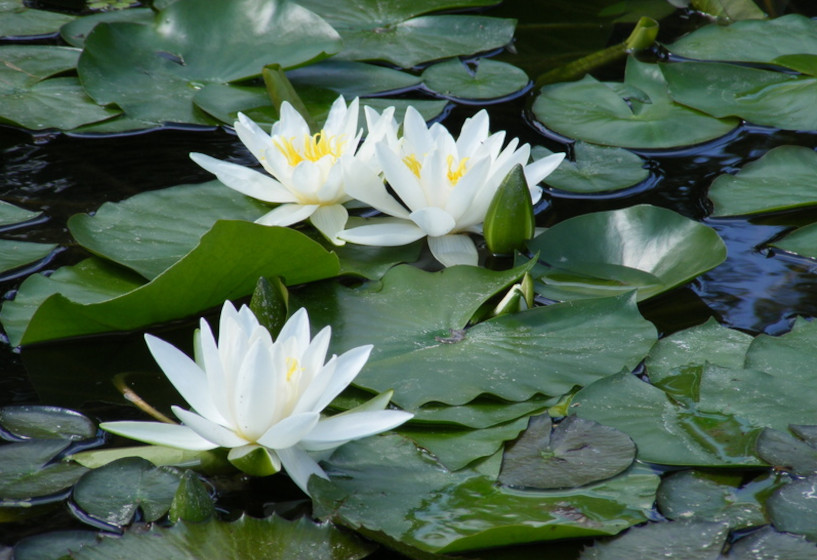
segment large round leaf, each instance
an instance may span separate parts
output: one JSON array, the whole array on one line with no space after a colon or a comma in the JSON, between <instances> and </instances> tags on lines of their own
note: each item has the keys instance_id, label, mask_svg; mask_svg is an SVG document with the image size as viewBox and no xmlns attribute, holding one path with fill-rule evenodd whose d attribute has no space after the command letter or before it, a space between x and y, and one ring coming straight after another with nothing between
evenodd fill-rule
<instances>
[{"instance_id":1,"label":"large round leaf","mask_svg":"<svg viewBox=\"0 0 817 560\"><path fill-rule=\"evenodd\" d=\"M776 560L780 559L793 560L817 560L817 546L807 541L801 536L778 532L768 526L735 541L730 548L727 560Z\"/></svg>"},{"instance_id":2,"label":"large round leaf","mask_svg":"<svg viewBox=\"0 0 817 560\"><path fill-rule=\"evenodd\" d=\"M297 66L323 57L337 51L340 43L337 33L321 18L298 4L281 0L179 0L158 13L152 26L126 22L99 23L87 37L78 68L83 85L99 104L117 103L130 117L155 122L169 121L210 124L214 121L194 109L191 101L196 92L209 83L223 83L259 75L265 65L275 63L285 68Z\"/></svg>"},{"instance_id":3,"label":"large round leaf","mask_svg":"<svg viewBox=\"0 0 817 560\"><path fill-rule=\"evenodd\" d=\"M96 424L83 414L72 410L57 407L40 405L11 405L0 408L0 426L16 437L28 439L47 439L80 440L93 438L96 434L97 430Z\"/></svg>"},{"instance_id":4,"label":"large round leaf","mask_svg":"<svg viewBox=\"0 0 817 560\"><path fill-rule=\"evenodd\" d=\"M428 273L409 266L397 266L384 276L382 282L352 289L336 285L315 285L295 294L297 304L306 306L315 325L332 325L334 350L338 352L364 344L375 344L371 358L354 383L375 392L395 389L393 401L410 410L430 401L462 405L485 393L514 401L526 400L536 393L558 395L624 368L631 369L642 359L655 340L655 328L641 317L631 297L605 298L539 308L520 313L507 314L463 330L481 303L519 278L524 268L498 273L472 267L454 267L438 273Z\"/></svg>"},{"instance_id":5,"label":"large round leaf","mask_svg":"<svg viewBox=\"0 0 817 560\"><path fill-rule=\"evenodd\" d=\"M28 36L49 35L57 33L61 26L74 20L75 16L61 13L32 9L26 6L22 0L0 0L0 38L20 38Z\"/></svg>"},{"instance_id":6,"label":"large round leaf","mask_svg":"<svg viewBox=\"0 0 817 560\"><path fill-rule=\"evenodd\" d=\"M813 475L807 478L794 481L777 490L766 502L768 514L776 528L782 531L803 535L813 542L817 542L817 509L813 505L817 489L817 475Z\"/></svg>"},{"instance_id":7,"label":"large round leaf","mask_svg":"<svg viewBox=\"0 0 817 560\"><path fill-rule=\"evenodd\" d=\"M79 48L83 47L86 38L97 24L104 22L119 22L124 21L148 24L153 23L155 12L149 8L131 8L133 9L106 11L78 18L60 28L60 37L67 43L72 46Z\"/></svg>"},{"instance_id":8,"label":"large round leaf","mask_svg":"<svg viewBox=\"0 0 817 560\"><path fill-rule=\"evenodd\" d=\"M727 216L779 211L817 204L817 192L814 187L814 178L817 173L817 153L812 149L802 146L781 146L771 150L758 160L748 163L736 175L721 175L713 181L708 194L714 205L714 216Z\"/></svg>"},{"instance_id":9,"label":"large round leaf","mask_svg":"<svg viewBox=\"0 0 817 560\"><path fill-rule=\"evenodd\" d=\"M621 537L605 542L598 542L592 547L585 549L578 560L619 560L624 558L643 559L671 558L677 560L719 560L721 550L726 540L728 529L727 525L715 523L687 523L676 522L672 523L651 524L631 529Z\"/></svg>"},{"instance_id":10,"label":"large round leaf","mask_svg":"<svg viewBox=\"0 0 817 560\"><path fill-rule=\"evenodd\" d=\"M805 476L817 474L817 442L796 438L788 433L767 428L761 433L756 442L756 451L758 456L778 470L785 470L800 476ZM792 426L791 429L799 436L800 434L796 431L798 427ZM809 426L813 430L816 426Z\"/></svg>"},{"instance_id":11,"label":"large round leaf","mask_svg":"<svg viewBox=\"0 0 817 560\"><path fill-rule=\"evenodd\" d=\"M428 88L442 96L453 99L474 100L486 100L506 97L523 89L529 84L529 78L521 69L506 63L485 59L473 63L473 67L464 63L457 59L453 59L430 66L423 72L422 77L424 83Z\"/></svg>"},{"instance_id":12,"label":"large round leaf","mask_svg":"<svg viewBox=\"0 0 817 560\"><path fill-rule=\"evenodd\" d=\"M574 161L565 160L545 180L546 185L564 191L576 193L596 193L620 190L638 184L649 177L649 172L644 166L645 162L637 155L625 149L612 147L597 146L580 141L573 144ZM539 159L554 153L545 148L537 146L532 151L532 158Z\"/></svg>"},{"instance_id":13,"label":"large round leaf","mask_svg":"<svg viewBox=\"0 0 817 560\"><path fill-rule=\"evenodd\" d=\"M623 209L582 215L566 220L547 230L527 244L530 250L539 253L539 261L545 264L534 271L543 284L537 285L537 291L547 297L558 300L603 296L637 290L639 300L644 300L685 283L723 262L726 256L725 244L713 229L666 209L645 205L640 205Z\"/></svg>"},{"instance_id":14,"label":"large round leaf","mask_svg":"<svg viewBox=\"0 0 817 560\"><path fill-rule=\"evenodd\" d=\"M7 444L0 446L0 503L7 505L29 507L33 505L27 500L48 496L68 489L89 469L74 463L53 462L54 458L68 447L69 442L62 440L33 440L27 442Z\"/></svg>"},{"instance_id":15,"label":"large round leaf","mask_svg":"<svg viewBox=\"0 0 817 560\"><path fill-rule=\"evenodd\" d=\"M565 136L598 144L646 149L659 149L700 143L725 135L738 125L736 119L717 119L676 103L667 95L666 84L658 65L643 63L630 56L627 65L624 84L602 83L589 76L577 82L560 83L543 87L532 106L535 117L548 128Z\"/></svg>"},{"instance_id":16,"label":"large round leaf","mask_svg":"<svg viewBox=\"0 0 817 560\"><path fill-rule=\"evenodd\" d=\"M794 376L806 380L810 379L817 356L817 323L798 317L789 332L778 336L773 336L762 334L755 338L747 351L745 363L746 367L754 368L775 376Z\"/></svg>"},{"instance_id":17,"label":"large round leaf","mask_svg":"<svg viewBox=\"0 0 817 560\"><path fill-rule=\"evenodd\" d=\"M411 443L397 436L381 436L353 442L340 448L326 465L331 481L313 477L310 484L316 515L341 523L389 544L416 550L439 553L463 551L543 540L589 535L613 534L644 519L643 512L653 502L657 479L654 474L633 470L609 481L577 490L527 492L500 488L492 478L468 470L450 473Z\"/></svg>"}]
</instances>

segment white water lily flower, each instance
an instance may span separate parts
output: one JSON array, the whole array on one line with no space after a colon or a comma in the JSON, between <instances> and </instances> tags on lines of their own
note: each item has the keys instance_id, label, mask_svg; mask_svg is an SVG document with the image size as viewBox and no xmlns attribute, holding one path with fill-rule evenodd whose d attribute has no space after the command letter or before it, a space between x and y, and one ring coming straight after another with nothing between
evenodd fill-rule
<instances>
[{"instance_id":1,"label":"white water lily flower","mask_svg":"<svg viewBox=\"0 0 817 560\"><path fill-rule=\"evenodd\" d=\"M372 145L388 133L395 134L388 128L394 126L393 108L384 112L380 118L369 122L369 132L364 143L360 144L362 132L357 127L360 101L356 98L347 106L342 95L332 105L324 127L319 133L312 134L304 118L287 102L283 102L280 110L281 118L273 126L269 135L251 120L240 112L234 126L240 139L269 174L197 153L190 153L190 158L205 169L213 173L224 185L255 199L280 205L255 222L272 226L288 226L307 219L328 239L338 245L345 243L336 236L345 226L348 216L344 203L351 200L344 187L351 183L368 185L370 189L383 180L378 176L379 168L373 168Z\"/></svg>"},{"instance_id":2,"label":"white water lily flower","mask_svg":"<svg viewBox=\"0 0 817 560\"><path fill-rule=\"evenodd\" d=\"M372 345L354 348L325 362L331 331L327 326L311 340L308 314L302 308L288 320L275 341L245 305L238 312L228 300L222 308L217 343L207 322L202 319L200 334L196 341L196 361L165 341L149 335L145 337L150 351L171 382L190 406L190 411L174 405L173 411L183 425L154 422L125 421L102 423L101 427L107 431L144 442L189 450L206 450L222 447L230 449L228 459L236 465L262 465L264 472L248 471L252 474L271 474L283 467L298 486L305 491L311 475L328 478L316 461L317 457L347 442L389 430L407 421L412 415L403 411L385 410L390 393L385 393L354 409L329 417L321 416L321 411L350 384L368 359Z\"/></svg>"},{"instance_id":3,"label":"white water lily flower","mask_svg":"<svg viewBox=\"0 0 817 560\"><path fill-rule=\"evenodd\" d=\"M530 146L525 144L518 148L518 139L514 138L502 149L505 133L499 132L489 135L489 118L485 109L466 120L457 141L439 122L429 128L418 112L409 106L404 120L402 137L399 142L381 142L375 148L377 158L394 195L383 184L367 183L349 184L346 191L353 197L395 218L342 231L338 237L357 244L384 246L404 245L427 236L430 250L436 259L446 266L461 264L477 265L477 250L468 233L481 233L481 226L493 197L504 178L515 164L523 164L533 203L541 199L541 190L537 185L560 164L565 154L557 153L529 164Z\"/></svg>"}]
</instances>

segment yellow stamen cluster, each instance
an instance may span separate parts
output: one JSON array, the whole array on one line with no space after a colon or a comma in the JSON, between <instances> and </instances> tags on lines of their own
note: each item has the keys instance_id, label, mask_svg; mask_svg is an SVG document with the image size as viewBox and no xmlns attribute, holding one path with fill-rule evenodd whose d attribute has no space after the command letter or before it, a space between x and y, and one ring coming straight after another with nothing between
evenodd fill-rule
<instances>
[{"instance_id":1,"label":"yellow stamen cluster","mask_svg":"<svg viewBox=\"0 0 817 560\"><path fill-rule=\"evenodd\" d=\"M468 157L460 159L455 169L451 169L455 161L453 155L449 154L447 158L447 165L448 169L447 176L453 187L459 180L460 180L467 170Z\"/></svg>"},{"instance_id":2,"label":"yellow stamen cluster","mask_svg":"<svg viewBox=\"0 0 817 560\"><path fill-rule=\"evenodd\" d=\"M300 366L299 362L296 358L288 357L286 360L288 370L287 368L286 380L290 382L291 378L295 373L304 370Z\"/></svg>"},{"instance_id":3,"label":"yellow stamen cluster","mask_svg":"<svg viewBox=\"0 0 817 560\"><path fill-rule=\"evenodd\" d=\"M310 161L315 162L328 155L332 157L333 161L337 160L343 152L346 142L342 137L329 135L324 130L311 136L307 136L303 137L303 147L299 150L295 145L296 138L277 138L273 140L273 143L286 158L289 164L294 167L299 163L303 161Z\"/></svg>"},{"instance_id":4,"label":"yellow stamen cluster","mask_svg":"<svg viewBox=\"0 0 817 560\"><path fill-rule=\"evenodd\" d=\"M410 154L402 159L405 164L418 179L420 178L421 167L421 163L414 154Z\"/></svg>"}]
</instances>

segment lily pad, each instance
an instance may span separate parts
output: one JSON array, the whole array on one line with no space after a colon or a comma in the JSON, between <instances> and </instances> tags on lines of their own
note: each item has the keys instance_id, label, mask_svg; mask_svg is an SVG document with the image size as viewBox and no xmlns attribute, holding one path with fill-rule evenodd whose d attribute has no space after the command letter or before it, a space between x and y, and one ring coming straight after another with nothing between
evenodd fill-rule
<instances>
[{"instance_id":1,"label":"lily pad","mask_svg":"<svg viewBox=\"0 0 817 560\"><path fill-rule=\"evenodd\" d=\"M97 24L105 22L130 22L146 24L150 24L154 21L155 13L151 8L132 8L131 9L121 10L106 11L80 17L64 25L60 29L60 36L65 42L74 47L82 48L86 38Z\"/></svg>"},{"instance_id":2,"label":"lily pad","mask_svg":"<svg viewBox=\"0 0 817 560\"><path fill-rule=\"evenodd\" d=\"M817 258L817 224L812 224L798 228L781 239L769 244L780 249L806 257L811 258Z\"/></svg>"},{"instance_id":3,"label":"lily pad","mask_svg":"<svg viewBox=\"0 0 817 560\"><path fill-rule=\"evenodd\" d=\"M219 221L190 253L151 282L144 284L141 278L127 270L97 259L89 259L73 267L63 267L47 278L40 275L30 276L21 286L15 300L5 302L0 317L13 345L87 334L136 329L160 322L186 317L221 304L224 300L249 295L260 276L284 278L289 285L334 276L339 270L337 258L301 233L289 228L268 227L246 222Z\"/></svg>"},{"instance_id":4,"label":"lily pad","mask_svg":"<svg viewBox=\"0 0 817 560\"><path fill-rule=\"evenodd\" d=\"M0 38L6 39L57 34L61 26L74 20L76 16L60 13L34 9L27 7L22 0L0 0Z\"/></svg>"},{"instance_id":5,"label":"lily pad","mask_svg":"<svg viewBox=\"0 0 817 560\"><path fill-rule=\"evenodd\" d=\"M814 543L810 543L801 536L778 532L767 526L736 541L730 546L729 554L725 557L729 560L777 560L785 558L787 560L817 560L817 548Z\"/></svg>"},{"instance_id":6,"label":"lily pad","mask_svg":"<svg viewBox=\"0 0 817 560\"><path fill-rule=\"evenodd\" d=\"M30 536L22 539L14 545L14 560L46 560L57 559L69 556L70 551L76 551L85 546L89 546L97 542L97 532L88 530L66 530L62 531L56 531Z\"/></svg>"},{"instance_id":7,"label":"lily pad","mask_svg":"<svg viewBox=\"0 0 817 560\"><path fill-rule=\"evenodd\" d=\"M343 39L343 48L336 58L350 60L383 60L405 68L412 67L427 61L493 50L504 46L512 40L516 20L470 15L441 15L415 16L437 10L496 4L496 0L423 0L415 2L383 3L378 0L351 0L341 3L330 0L300 0L301 4L322 16L338 31Z\"/></svg>"},{"instance_id":8,"label":"lily pad","mask_svg":"<svg viewBox=\"0 0 817 560\"><path fill-rule=\"evenodd\" d=\"M540 395L536 395L529 400L520 402L512 402L486 398L479 398L460 406L449 406L436 403L430 403L423 406L416 411L412 423L449 424L472 428L485 428L539 412L554 402L553 398Z\"/></svg>"},{"instance_id":9,"label":"lily pad","mask_svg":"<svg viewBox=\"0 0 817 560\"><path fill-rule=\"evenodd\" d=\"M738 117L755 124L793 130L817 130L817 118L810 109L817 89L817 78L726 63L694 62L661 64L662 72L668 84L671 97L677 102L719 118Z\"/></svg>"},{"instance_id":10,"label":"lily pad","mask_svg":"<svg viewBox=\"0 0 817 560\"><path fill-rule=\"evenodd\" d=\"M627 435L615 429L574 416L566 418L551 431L552 423L548 414L531 417L528 427L519 439L507 447L503 459L502 471L499 476L499 482L512 486L545 489L577 487L607 479L617 475L626 470L632 463L636 454L635 444Z\"/></svg>"},{"instance_id":11,"label":"lily pad","mask_svg":"<svg viewBox=\"0 0 817 560\"><path fill-rule=\"evenodd\" d=\"M565 136L598 144L645 149L659 149L697 144L723 136L735 128L739 122L735 119L717 119L674 102L667 93L667 85L658 65L640 62L631 56L627 62L624 84L602 83L589 76L577 82L561 83L546 86L541 89L532 107L536 119L550 129Z\"/></svg>"},{"instance_id":12,"label":"lily pad","mask_svg":"<svg viewBox=\"0 0 817 560\"><path fill-rule=\"evenodd\" d=\"M429 89L446 98L458 100L488 100L506 97L523 89L531 82L524 71L510 64L488 59L478 60L472 63L462 62L456 58L427 67L422 74L422 80Z\"/></svg>"},{"instance_id":13,"label":"lily pad","mask_svg":"<svg viewBox=\"0 0 817 560\"><path fill-rule=\"evenodd\" d=\"M789 14L774 19L766 20L749 20L736 22L728 26L713 24L700 28L666 47L674 54L693 59L771 63L779 56L795 54L817 54L817 22L799 14Z\"/></svg>"},{"instance_id":14,"label":"lily pad","mask_svg":"<svg viewBox=\"0 0 817 560\"><path fill-rule=\"evenodd\" d=\"M336 32L321 18L298 4L281 0L179 0L158 13L151 26L128 22L98 23L88 36L78 66L78 72L88 93L100 104L116 103L132 118L160 123L164 121L213 125L213 120L194 108L192 100L197 91L211 83L225 83L259 75L266 64L277 63L286 69L323 58L337 51L341 42Z\"/></svg>"},{"instance_id":15,"label":"lily pad","mask_svg":"<svg viewBox=\"0 0 817 560\"><path fill-rule=\"evenodd\" d=\"M424 403L464 404L485 393L513 401L523 401L538 393L561 395L576 385L582 385L625 368L632 369L644 356L655 339L655 328L640 316L630 295L532 309L521 313L503 315L466 329L467 323L483 302L519 279L526 267L498 273L463 265L432 274L406 265L392 268L379 283L370 283L356 289L316 283L293 295L297 305L307 306L314 326L333 325L333 351L338 353L363 344L374 344L372 355L354 383L375 393L394 388L393 402L412 411Z\"/></svg>"},{"instance_id":16,"label":"lily pad","mask_svg":"<svg viewBox=\"0 0 817 560\"><path fill-rule=\"evenodd\" d=\"M96 424L83 414L72 410L52 406L34 405L11 405L0 408L0 426L17 438L40 439L81 440L93 438L96 434L97 430Z\"/></svg>"},{"instance_id":17,"label":"lily pad","mask_svg":"<svg viewBox=\"0 0 817 560\"><path fill-rule=\"evenodd\" d=\"M766 474L741 486L741 476L697 471L682 471L671 475L663 479L656 496L658 508L665 517L674 520L687 520L728 523L730 529L744 528L767 523L763 505L768 494L783 483L777 476Z\"/></svg>"},{"instance_id":18,"label":"lily pad","mask_svg":"<svg viewBox=\"0 0 817 560\"><path fill-rule=\"evenodd\" d=\"M286 560L296 558L300 560L358 560L373 552L373 546L329 524L315 524L304 517L292 522L276 516L259 519L243 516L236 521L226 522L213 520L206 523L178 523L169 528L155 526L148 531L128 531L120 538L106 538L95 546L84 548L72 555L77 560L105 560L128 557L161 558L165 560L196 560L202 558L218 558L222 560Z\"/></svg>"},{"instance_id":19,"label":"lily pad","mask_svg":"<svg viewBox=\"0 0 817 560\"><path fill-rule=\"evenodd\" d=\"M805 441L784 432L767 428L761 432L756 443L756 450L759 457L777 469L789 471L800 476L806 476L817 473L817 447L813 442Z\"/></svg>"},{"instance_id":20,"label":"lily pad","mask_svg":"<svg viewBox=\"0 0 817 560\"><path fill-rule=\"evenodd\" d=\"M398 92L418 86L422 81L420 77L391 68L366 63L331 59L299 68L287 72L287 77L298 90L305 86L327 89L343 95L349 99L360 96L367 96L392 92Z\"/></svg>"},{"instance_id":21,"label":"lily pad","mask_svg":"<svg viewBox=\"0 0 817 560\"><path fill-rule=\"evenodd\" d=\"M45 258L57 248L56 244L41 243L0 239L0 273L16 269L35 262Z\"/></svg>"},{"instance_id":22,"label":"lily pad","mask_svg":"<svg viewBox=\"0 0 817 560\"><path fill-rule=\"evenodd\" d=\"M582 215L564 221L552 227L528 243L530 251L539 253L539 261L545 265L536 269L533 274L542 281L536 285L537 292L551 299L562 300L618 294L636 290L639 302L683 284L723 262L726 256L726 246L713 229L666 209L645 205L639 205L623 209Z\"/></svg>"},{"instance_id":23,"label":"lily pad","mask_svg":"<svg viewBox=\"0 0 817 560\"><path fill-rule=\"evenodd\" d=\"M710 318L707 322L675 333L658 341L651 351L646 361L647 372L652 382L656 383L674 374L683 367L708 363L726 367L741 368L744 364L746 353L754 338L740 331L720 325L714 318Z\"/></svg>"},{"instance_id":24,"label":"lily pad","mask_svg":"<svg viewBox=\"0 0 817 560\"><path fill-rule=\"evenodd\" d=\"M813 372L813 365L817 357L817 347L815 343L817 339L817 323L798 317L789 332L778 336L773 336L762 334L755 337L746 354L745 365L777 376L792 376L807 380ZM798 422L806 425L810 422Z\"/></svg>"},{"instance_id":25,"label":"lily pad","mask_svg":"<svg viewBox=\"0 0 817 560\"><path fill-rule=\"evenodd\" d=\"M184 185L142 193L118 203L104 203L93 215L77 214L68 219L68 227L77 242L93 253L132 269L148 279L153 279L175 263L196 246L200 239L219 219L253 221L267 212L269 208L215 181L193 185Z\"/></svg>"},{"instance_id":26,"label":"lily pad","mask_svg":"<svg viewBox=\"0 0 817 560\"><path fill-rule=\"evenodd\" d=\"M817 493L817 475L813 475L807 478L793 481L779 489L766 501L767 512L773 524L778 530L801 535L813 542L817 542L817 510L814 506L814 498Z\"/></svg>"},{"instance_id":27,"label":"lily pad","mask_svg":"<svg viewBox=\"0 0 817 560\"><path fill-rule=\"evenodd\" d=\"M637 443L639 459L660 464L697 466L757 465L758 461L754 454L754 441L762 428L769 427L781 430L792 423L806 424L817 415L817 405L802 389L805 378L800 375L773 376L763 372L747 369L732 369L709 365L685 371L682 375L694 376L695 380L685 384L669 377L665 382L686 389L686 394L669 394L626 373L602 379L584 388L574 396L570 410L572 414L614 427L628 434Z\"/></svg>"},{"instance_id":28,"label":"lily pad","mask_svg":"<svg viewBox=\"0 0 817 560\"><path fill-rule=\"evenodd\" d=\"M637 184L649 178L649 172L644 166L645 162L637 155L625 149L606 146L598 146L581 141L576 141L573 146L574 161L565 160L545 180L546 185L563 191L577 193L598 193L620 190ZM538 145L532 151L532 159L539 159L554 153Z\"/></svg>"},{"instance_id":29,"label":"lily pad","mask_svg":"<svg viewBox=\"0 0 817 560\"><path fill-rule=\"evenodd\" d=\"M727 524L709 523L689 523L675 522L667 523L651 524L631 529L622 536L608 542L597 542L590 548L584 549L578 560L618 560L624 558L671 558L677 560L718 560L728 533Z\"/></svg>"},{"instance_id":30,"label":"lily pad","mask_svg":"<svg viewBox=\"0 0 817 560\"><path fill-rule=\"evenodd\" d=\"M737 21L748 19L766 19L766 15L753 0L691 0L692 7L708 15L718 18L719 23Z\"/></svg>"},{"instance_id":31,"label":"lily pad","mask_svg":"<svg viewBox=\"0 0 817 560\"><path fill-rule=\"evenodd\" d=\"M168 511L181 478L179 472L163 467L156 467L144 459L134 457L121 459L87 473L76 483L73 492L73 500L84 512L106 523L118 526L123 526L131 522L139 509L142 513L145 521L156 521Z\"/></svg>"},{"instance_id":32,"label":"lily pad","mask_svg":"<svg viewBox=\"0 0 817 560\"><path fill-rule=\"evenodd\" d=\"M27 221L35 218L39 216L41 212L36 212L25 209L3 201L0 201L0 227L11 225Z\"/></svg>"},{"instance_id":33,"label":"lily pad","mask_svg":"<svg viewBox=\"0 0 817 560\"><path fill-rule=\"evenodd\" d=\"M129 457L138 457L146 460L156 466L166 466L192 469L198 472L209 474L227 472L234 472L234 467L227 462L225 450L219 449L208 451L190 451L156 445L148 445L144 446L108 448L78 452L69 456L71 460L86 467L94 469L104 466L117 460Z\"/></svg>"},{"instance_id":34,"label":"lily pad","mask_svg":"<svg viewBox=\"0 0 817 560\"><path fill-rule=\"evenodd\" d=\"M369 438L353 442L340 448L325 465L331 481L313 477L309 483L316 515L343 524L390 546L435 553L457 552L526 542L592 535L614 534L628 526L644 520L643 513L653 500L657 476L643 471L633 471L606 482L578 490L558 491L519 491L498 487L492 478L467 470L450 473L408 441L395 435Z\"/></svg>"},{"instance_id":35,"label":"lily pad","mask_svg":"<svg viewBox=\"0 0 817 560\"><path fill-rule=\"evenodd\" d=\"M58 462L51 464L52 460L69 446L69 442L62 440L34 440L26 442L0 445L0 504L29 507L31 498L43 498L69 489L88 469L76 464ZM55 498L61 499L62 495Z\"/></svg>"}]
</instances>

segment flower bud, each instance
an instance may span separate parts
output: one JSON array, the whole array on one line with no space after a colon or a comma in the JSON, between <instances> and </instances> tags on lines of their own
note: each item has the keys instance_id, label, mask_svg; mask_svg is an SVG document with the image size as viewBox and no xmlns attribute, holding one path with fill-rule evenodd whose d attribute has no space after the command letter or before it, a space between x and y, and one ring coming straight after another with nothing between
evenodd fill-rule
<instances>
[{"instance_id":1,"label":"flower bud","mask_svg":"<svg viewBox=\"0 0 817 560\"><path fill-rule=\"evenodd\" d=\"M483 226L484 237L488 248L493 254L510 254L516 249L521 249L524 245L534 234L535 221L531 197L522 166L517 163L503 180L495 194L487 212Z\"/></svg>"}]
</instances>

